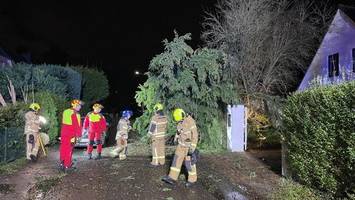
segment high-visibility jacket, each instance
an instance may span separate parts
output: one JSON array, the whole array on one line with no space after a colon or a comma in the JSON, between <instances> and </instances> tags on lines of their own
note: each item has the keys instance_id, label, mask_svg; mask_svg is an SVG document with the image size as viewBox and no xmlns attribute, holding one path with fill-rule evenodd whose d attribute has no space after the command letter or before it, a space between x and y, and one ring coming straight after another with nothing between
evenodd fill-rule
<instances>
[{"instance_id":1,"label":"high-visibility jacket","mask_svg":"<svg viewBox=\"0 0 355 200\"><path fill-rule=\"evenodd\" d=\"M70 108L65 110L64 109L62 120L61 134L69 135L72 137L81 137L81 118L79 113L77 113L74 109Z\"/></svg>"},{"instance_id":2,"label":"high-visibility jacket","mask_svg":"<svg viewBox=\"0 0 355 200\"><path fill-rule=\"evenodd\" d=\"M84 121L83 125L84 129L88 129L89 132L94 132L101 133L105 131L106 129L106 122L105 118L101 113L89 112L86 116L84 120Z\"/></svg>"},{"instance_id":3,"label":"high-visibility jacket","mask_svg":"<svg viewBox=\"0 0 355 200\"><path fill-rule=\"evenodd\" d=\"M198 133L195 120L190 116L187 116L185 119L178 123L177 128L177 136L179 145L181 145L185 147L189 147L193 149L195 149L197 145L198 141Z\"/></svg>"}]
</instances>

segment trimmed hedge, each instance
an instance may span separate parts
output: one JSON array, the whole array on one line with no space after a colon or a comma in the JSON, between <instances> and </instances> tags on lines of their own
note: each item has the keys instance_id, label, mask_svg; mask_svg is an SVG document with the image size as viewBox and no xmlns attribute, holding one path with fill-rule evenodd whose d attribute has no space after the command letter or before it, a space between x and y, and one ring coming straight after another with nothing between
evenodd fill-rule
<instances>
[{"instance_id":1,"label":"trimmed hedge","mask_svg":"<svg viewBox=\"0 0 355 200\"><path fill-rule=\"evenodd\" d=\"M355 86L355 81L339 85L313 88L300 93L296 93L289 97L285 106L283 116L283 136L288 149L288 159L291 171L294 178L304 184L311 187L330 194L334 197L345 197L350 194L355 186Z\"/></svg>"},{"instance_id":2,"label":"trimmed hedge","mask_svg":"<svg viewBox=\"0 0 355 200\"><path fill-rule=\"evenodd\" d=\"M100 101L108 97L109 93L109 87L108 80L104 72L100 70L94 68L82 67L74 67L74 69L80 73L82 77L82 85L81 98L84 102L85 103L81 111L82 113L86 113L90 111L91 109L92 104L98 101Z\"/></svg>"},{"instance_id":3,"label":"trimmed hedge","mask_svg":"<svg viewBox=\"0 0 355 200\"><path fill-rule=\"evenodd\" d=\"M32 83L33 78L34 88L35 92L46 91L62 96L66 98L79 98L81 90L81 75L76 71L68 67L64 67L57 65L35 65L23 63L17 63L10 67L0 70L0 91L3 95L6 100L10 99L9 95L7 91L8 81L7 77L11 80L14 85L18 98L23 99L22 95L21 90L27 88L31 91ZM31 94L29 98L31 101Z\"/></svg>"},{"instance_id":4,"label":"trimmed hedge","mask_svg":"<svg viewBox=\"0 0 355 200\"><path fill-rule=\"evenodd\" d=\"M58 65L47 64L37 65L38 68L46 70L46 73L52 76L57 78L60 82L64 83L67 85L67 89L66 93L69 98L74 98L79 99L81 95L81 84L82 78L80 73L71 68L71 66L66 66L66 67Z\"/></svg>"}]
</instances>

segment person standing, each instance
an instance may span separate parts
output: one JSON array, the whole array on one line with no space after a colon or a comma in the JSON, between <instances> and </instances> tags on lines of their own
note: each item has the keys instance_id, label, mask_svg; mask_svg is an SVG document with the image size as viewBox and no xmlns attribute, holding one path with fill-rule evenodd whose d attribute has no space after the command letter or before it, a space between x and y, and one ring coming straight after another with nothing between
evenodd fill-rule
<instances>
[{"instance_id":1,"label":"person standing","mask_svg":"<svg viewBox=\"0 0 355 200\"><path fill-rule=\"evenodd\" d=\"M163 182L174 185L176 182L180 173L182 164L184 163L186 168L188 172L188 179L185 185L188 187L192 186L197 180L197 175L196 162L192 162L192 158L197 146L198 140L198 133L195 121L190 115L186 115L183 109L178 108L173 111L173 116L174 120L178 123L177 126L177 132L175 136L175 141L177 140L178 144L175 153L170 169L169 175L162 178Z\"/></svg>"},{"instance_id":2,"label":"person standing","mask_svg":"<svg viewBox=\"0 0 355 200\"><path fill-rule=\"evenodd\" d=\"M124 110L122 113L121 119L119 121L117 127L116 139L117 143L117 150L119 154L119 159L122 160L126 159L127 155L127 149L128 143L127 145L128 136L128 132L129 132L131 128L129 119L133 114L133 112L129 110Z\"/></svg>"},{"instance_id":3,"label":"person standing","mask_svg":"<svg viewBox=\"0 0 355 200\"><path fill-rule=\"evenodd\" d=\"M152 158L151 165L154 166L164 165L165 163L165 134L167 129L167 125L168 121L166 116L164 115L163 110L163 105L159 103L158 103L154 106L153 110L154 108L155 113L151 120L148 133L151 139L152 151Z\"/></svg>"},{"instance_id":4,"label":"person standing","mask_svg":"<svg viewBox=\"0 0 355 200\"><path fill-rule=\"evenodd\" d=\"M79 100L76 99L71 101L71 108L64 110L62 119L61 132L60 155L61 170L65 172L71 169L76 169L72 167L72 152L77 138L81 137L81 118L79 112L83 103Z\"/></svg>"},{"instance_id":5,"label":"person standing","mask_svg":"<svg viewBox=\"0 0 355 200\"><path fill-rule=\"evenodd\" d=\"M97 103L93 105L93 112L89 112L86 116L83 123L84 129L87 129L89 138L89 141L87 149L89 160L93 158L92 157L93 146L96 142L97 147L97 151L98 155L95 159L101 159L102 145L102 135L106 129L106 121L104 116L100 113L103 108L104 107L100 104Z\"/></svg>"},{"instance_id":6,"label":"person standing","mask_svg":"<svg viewBox=\"0 0 355 200\"><path fill-rule=\"evenodd\" d=\"M33 162L37 160L37 157L38 151L40 147L39 135L40 125L40 120L39 116L40 106L38 103L32 103L29 107L30 110L25 114L25 128L24 133L26 136L26 147L27 145L26 152L26 159Z\"/></svg>"}]
</instances>

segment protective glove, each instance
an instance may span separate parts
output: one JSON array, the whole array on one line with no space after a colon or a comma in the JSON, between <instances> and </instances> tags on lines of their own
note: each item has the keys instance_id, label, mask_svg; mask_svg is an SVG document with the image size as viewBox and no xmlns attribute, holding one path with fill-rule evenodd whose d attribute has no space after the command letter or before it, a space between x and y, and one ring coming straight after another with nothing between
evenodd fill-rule
<instances>
[{"instance_id":1,"label":"protective glove","mask_svg":"<svg viewBox=\"0 0 355 200\"><path fill-rule=\"evenodd\" d=\"M34 135L32 134L30 134L28 140L29 145L30 144L34 144Z\"/></svg>"},{"instance_id":2,"label":"protective glove","mask_svg":"<svg viewBox=\"0 0 355 200\"><path fill-rule=\"evenodd\" d=\"M122 138L121 137L120 144L123 145L125 144L125 140Z\"/></svg>"},{"instance_id":3,"label":"protective glove","mask_svg":"<svg viewBox=\"0 0 355 200\"><path fill-rule=\"evenodd\" d=\"M190 147L188 153L190 155L192 155L194 153L195 149L196 148Z\"/></svg>"},{"instance_id":4,"label":"protective glove","mask_svg":"<svg viewBox=\"0 0 355 200\"><path fill-rule=\"evenodd\" d=\"M198 149L195 149L193 153L189 156L191 156L191 164L194 165L196 164L199 159L200 155L199 157L199 153Z\"/></svg>"},{"instance_id":5,"label":"protective glove","mask_svg":"<svg viewBox=\"0 0 355 200\"><path fill-rule=\"evenodd\" d=\"M178 135L175 135L173 143L175 144L173 145L177 145L178 141Z\"/></svg>"},{"instance_id":6,"label":"protective glove","mask_svg":"<svg viewBox=\"0 0 355 200\"><path fill-rule=\"evenodd\" d=\"M72 137L70 140L71 145L72 144L75 144L76 142L76 137Z\"/></svg>"}]
</instances>

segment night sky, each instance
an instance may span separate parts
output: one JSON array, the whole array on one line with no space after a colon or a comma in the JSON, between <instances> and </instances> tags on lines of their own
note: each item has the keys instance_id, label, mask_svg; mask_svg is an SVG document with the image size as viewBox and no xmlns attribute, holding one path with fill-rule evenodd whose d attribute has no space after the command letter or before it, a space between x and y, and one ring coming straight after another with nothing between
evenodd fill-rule
<instances>
[{"instance_id":1,"label":"night sky","mask_svg":"<svg viewBox=\"0 0 355 200\"><path fill-rule=\"evenodd\" d=\"M138 70L145 72L153 56L163 51L162 40L166 38L172 39L174 35L174 28L179 34L192 33L193 40L190 44L195 48L203 44L200 39L204 11L212 9L217 0L141 1L136 0L107 2L99 1L72 1L68 4L61 1L22 1L11 0L0 3L0 47L12 53L31 53L33 63L41 63L81 65L102 68L108 76L110 83L110 96L105 102L106 106L120 108L128 106L134 107L135 103L133 97L138 84L144 82L146 76L135 76L133 71ZM342 0L342 3L355 1Z\"/></svg>"},{"instance_id":2,"label":"night sky","mask_svg":"<svg viewBox=\"0 0 355 200\"><path fill-rule=\"evenodd\" d=\"M108 76L110 83L110 96L105 103L120 107L136 105L133 98L138 84L144 82L145 76L135 76L133 71L138 70L142 72L147 71L149 63L153 56L162 52L163 48L161 41L166 38L173 39L175 29L181 34L192 32L193 40L190 44L194 47L201 45L200 39L202 16L204 11L210 9L216 1L212 0L148 1L140 1L136 0L122 3L104 2L95 1L63 3L62 1L5 1L0 7L0 47L13 53L31 53L33 63L41 63L82 65L102 68Z\"/></svg>"}]
</instances>

